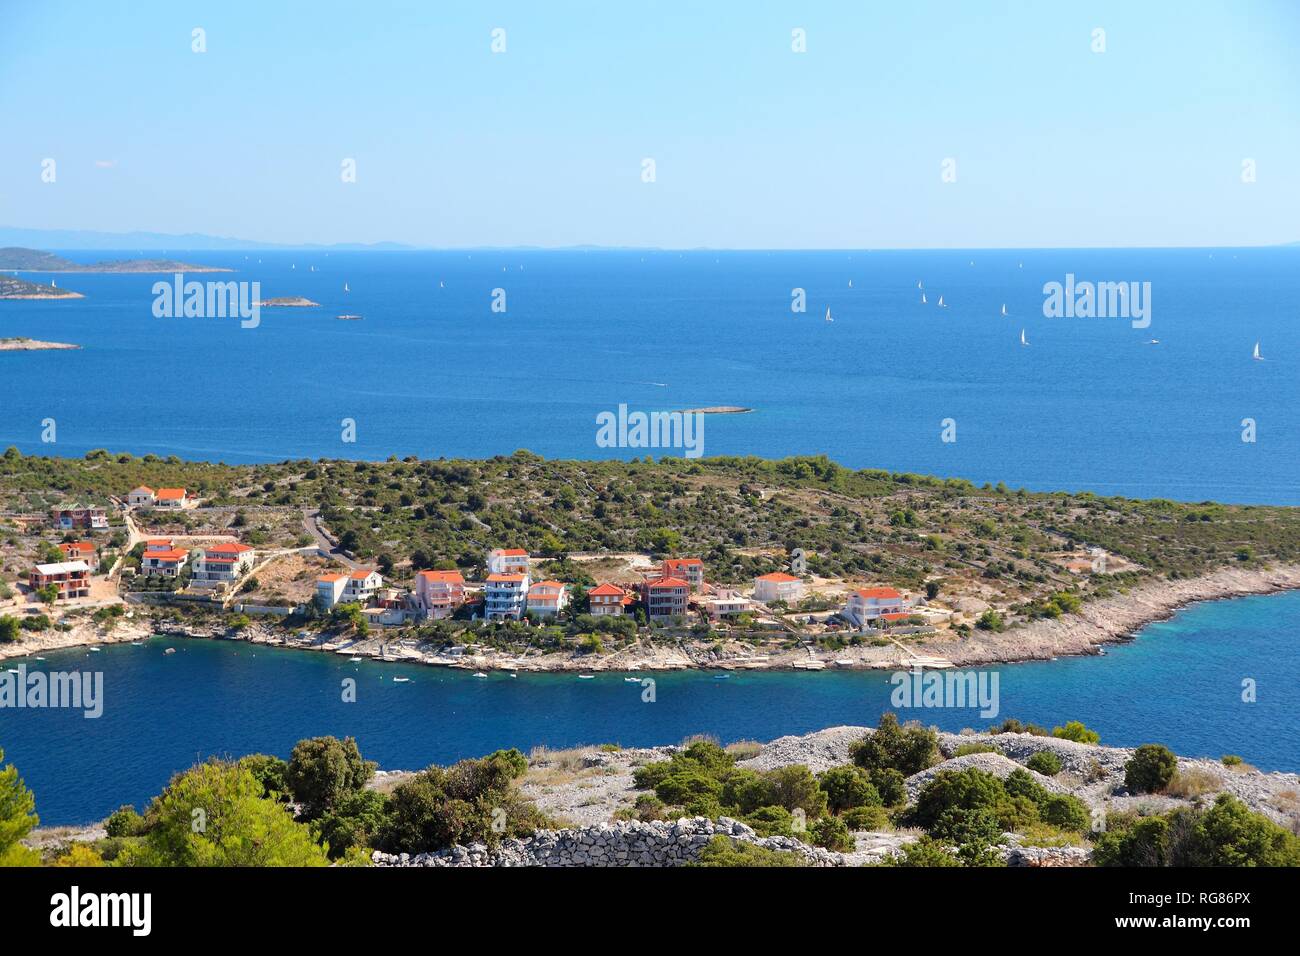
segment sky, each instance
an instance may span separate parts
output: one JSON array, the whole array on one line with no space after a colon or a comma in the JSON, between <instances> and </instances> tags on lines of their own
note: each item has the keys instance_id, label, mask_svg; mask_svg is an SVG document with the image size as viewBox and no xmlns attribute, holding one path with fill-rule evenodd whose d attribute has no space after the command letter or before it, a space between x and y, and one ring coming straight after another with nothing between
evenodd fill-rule
<instances>
[{"instance_id":1,"label":"sky","mask_svg":"<svg viewBox=\"0 0 1300 956\"><path fill-rule=\"evenodd\" d=\"M1300 3L1283 0L1143 2L740 2L310 2L0 2L0 227L211 234L280 243L392 241L434 247L592 244L678 248L932 248L1255 245L1300 241ZM493 30L504 30L505 52L493 52ZM792 50L796 28L806 35L806 53ZM194 52L194 28L202 28L207 51ZM355 161L355 182L342 176L348 159Z\"/></svg>"}]
</instances>

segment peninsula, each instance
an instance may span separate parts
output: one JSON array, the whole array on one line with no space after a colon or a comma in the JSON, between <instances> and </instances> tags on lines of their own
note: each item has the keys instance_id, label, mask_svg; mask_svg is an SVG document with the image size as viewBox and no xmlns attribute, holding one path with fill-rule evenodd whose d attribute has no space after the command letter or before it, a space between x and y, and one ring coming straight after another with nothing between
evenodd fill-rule
<instances>
[{"instance_id":1,"label":"peninsula","mask_svg":"<svg viewBox=\"0 0 1300 956\"><path fill-rule=\"evenodd\" d=\"M80 293L49 285L31 282L9 276L0 276L0 300L34 300L79 299L85 297Z\"/></svg>"},{"instance_id":2,"label":"peninsula","mask_svg":"<svg viewBox=\"0 0 1300 956\"><path fill-rule=\"evenodd\" d=\"M127 273L140 274L189 272L198 273L235 271L228 268L192 264L170 259L141 259L109 260L86 264L78 263L49 252L19 247L0 248L0 271L105 274Z\"/></svg>"},{"instance_id":3,"label":"peninsula","mask_svg":"<svg viewBox=\"0 0 1300 956\"><path fill-rule=\"evenodd\" d=\"M261 307L317 307L321 304L301 296L287 296L285 297L276 297L263 300L258 303Z\"/></svg>"},{"instance_id":4,"label":"peninsula","mask_svg":"<svg viewBox=\"0 0 1300 956\"><path fill-rule=\"evenodd\" d=\"M9 338L0 338L0 351L32 351L55 350L72 350L81 349L79 345L65 343L41 341L23 337L11 337Z\"/></svg>"}]
</instances>

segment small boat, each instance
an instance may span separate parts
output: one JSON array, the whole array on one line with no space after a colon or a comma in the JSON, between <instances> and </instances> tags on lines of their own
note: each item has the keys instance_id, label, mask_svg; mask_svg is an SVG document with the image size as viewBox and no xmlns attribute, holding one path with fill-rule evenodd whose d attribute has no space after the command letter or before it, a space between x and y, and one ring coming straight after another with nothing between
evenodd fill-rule
<instances>
[{"instance_id":1,"label":"small boat","mask_svg":"<svg viewBox=\"0 0 1300 956\"><path fill-rule=\"evenodd\" d=\"M851 288L853 287L853 282L851 278L849 281L848 279L848 287Z\"/></svg>"},{"instance_id":2,"label":"small boat","mask_svg":"<svg viewBox=\"0 0 1300 956\"><path fill-rule=\"evenodd\" d=\"M342 314L337 316L338 319L343 320L361 320L363 316L355 314Z\"/></svg>"},{"instance_id":3,"label":"small boat","mask_svg":"<svg viewBox=\"0 0 1300 956\"><path fill-rule=\"evenodd\" d=\"M291 264L291 270L296 270L296 264Z\"/></svg>"},{"instance_id":4,"label":"small boat","mask_svg":"<svg viewBox=\"0 0 1300 956\"><path fill-rule=\"evenodd\" d=\"M87 649L91 652L99 652L103 649L97 646L92 646Z\"/></svg>"},{"instance_id":5,"label":"small boat","mask_svg":"<svg viewBox=\"0 0 1300 956\"><path fill-rule=\"evenodd\" d=\"M509 676L512 678L516 678L518 677L518 673L516 672L511 672Z\"/></svg>"},{"instance_id":6,"label":"small boat","mask_svg":"<svg viewBox=\"0 0 1300 956\"><path fill-rule=\"evenodd\" d=\"M483 672L476 672L472 677L479 678L485 678L489 675Z\"/></svg>"},{"instance_id":7,"label":"small boat","mask_svg":"<svg viewBox=\"0 0 1300 956\"><path fill-rule=\"evenodd\" d=\"M347 282L345 282L344 289L343 291L346 293L351 291L350 290Z\"/></svg>"},{"instance_id":8,"label":"small boat","mask_svg":"<svg viewBox=\"0 0 1300 956\"><path fill-rule=\"evenodd\" d=\"M397 683L401 683L410 682L412 679L405 677L394 677L393 682Z\"/></svg>"},{"instance_id":9,"label":"small boat","mask_svg":"<svg viewBox=\"0 0 1300 956\"><path fill-rule=\"evenodd\" d=\"M925 304L927 303L927 299L925 293L923 292L921 299L921 304Z\"/></svg>"},{"instance_id":10,"label":"small boat","mask_svg":"<svg viewBox=\"0 0 1300 956\"><path fill-rule=\"evenodd\" d=\"M19 673L18 669L14 668L8 668L7 671L8 673L17 674Z\"/></svg>"},{"instance_id":11,"label":"small boat","mask_svg":"<svg viewBox=\"0 0 1300 956\"><path fill-rule=\"evenodd\" d=\"M132 642L131 646L137 646L135 647L143 646L143 642Z\"/></svg>"},{"instance_id":12,"label":"small boat","mask_svg":"<svg viewBox=\"0 0 1300 956\"><path fill-rule=\"evenodd\" d=\"M176 653L176 648L167 648L164 652L165 655L171 655Z\"/></svg>"},{"instance_id":13,"label":"small boat","mask_svg":"<svg viewBox=\"0 0 1300 956\"><path fill-rule=\"evenodd\" d=\"M916 287L919 290L923 289L923 284L921 280L918 280Z\"/></svg>"},{"instance_id":14,"label":"small boat","mask_svg":"<svg viewBox=\"0 0 1300 956\"><path fill-rule=\"evenodd\" d=\"M826 313L825 317L825 321L829 323L834 321L832 317L830 307L828 307Z\"/></svg>"},{"instance_id":15,"label":"small boat","mask_svg":"<svg viewBox=\"0 0 1300 956\"><path fill-rule=\"evenodd\" d=\"M365 659L359 656L358 656L354 656L350 658L350 662L359 662Z\"/></svg>"},{"instance_id":16,"label":"small boat","mask_svg":"<svg viewBox=\"0 0 1300 956\"><path fill-rule=\"evenodd\" d=\"M43 661L46 659L42 656L38 656L34 658L34 660L39 661Z\"/></svg>"},{"instance_id":17,"label":"small boat","mask_svg":"<svg viewBox=\"0 0 1300 956\"><path fill-rule=\"evenodd\" d=\"M1026 337L1025 330L1022 328L1020 335L1020 342L1021 346L1028 346L1029 344Z\"/></svg>"},{"instance_id":18,"label":"small boat","mask_svg":"<svg viewBox=\"0 0 1300 956\"><path fill-rule=\"evenodd\" d=\"M713 680L725 680L730 679L731 675L729 674L719 674L717 675L713 675Z\"/></svg>"},{"instance_id":19,"label":"small boat","mask_svg":"<svg viewBox=\"0 0 1300 956\"><path fill-rule=\"evenodd\" d=\"M640 683L641 679L637 677L625 677L623 681L630 683Z\"/></svg>"},{"instance_id":20,"label":"small boat","mask_svg":"<svg viewBox=\"0 0 1300 956\"><path fill-rule=\"evenodd\" d=\"M445 282L441 280L440 280L439 284L439 288L445 288Z\"/></svg>"},{"instance_id":21,"label":"small boat","mask_svg":"<svg viewBox=\"0 0 1300 956\"><path fill-rule=\"evenodd\" d=\"M1160 344L1160 339L1151 339L1143 344L1152 345Z\"/></svg>"},{"instance_id":22,"label":"small boat","mask_svg":"<svg viewBox=\"0 0 1300 956\"><path fill-rule=\"evenodd\" d=\"M1252 356L1253 359L1257 361L1264 361L1260 353L1260 344L1258 340L1254 346Z\"/></svg>"},{"instance_id":23,"label":"small boat","mask_svg":"<svg viewBox=\"0 0 1300 956\"><path fill-rule=\"evenodd\" d=\"M944 297L941 295L936 305L940 308L946 308L947 306L944 301Z\"/></svg>"},{"instance_id":24,"label":"small boat","mask_svg":"<svg viewBox=\"0 0 1300 956\"><path fill-rule=\"evenodd\" d=\"M577 679L589 680L594 679L594 675L584 674L579 674Z\"/></svg>"},{"instance_id":25,"label":"small boat","mask_svg":"<svg viewBox=\"0 0 1300 956\"><path fill-rule=\"evenodd\" d=\"M1005 304L1001 305L1001 315L1005 317L1008 315L1007 308Z\"/></svg>"}]
</instances>

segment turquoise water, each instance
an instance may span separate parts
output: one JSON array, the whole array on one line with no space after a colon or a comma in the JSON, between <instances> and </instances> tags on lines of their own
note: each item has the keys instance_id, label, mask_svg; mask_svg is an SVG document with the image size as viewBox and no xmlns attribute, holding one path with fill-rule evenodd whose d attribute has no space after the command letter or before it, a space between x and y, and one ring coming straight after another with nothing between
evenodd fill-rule
<instances>
[{"instance_id":1,"label":"turquoise water","mask_svg":"<svg viewBox=\"0 0 1300 956\"><path fill-rule=\"evenodd\" d=\"M237 462L305 457L490 456L525 448L550 457L601 458L645 453L597 447L595 417L620 405L647 412L715 405L752 406L754 414L708 417L705 455L825 454L850 467L877 467L1025 486L1183 499L1300 504L1295 396L1300 393L1300 248L1257 249L818 252L508 251L378 253L204 252L169 254L240 271L192 278L259 280L263 297L303 294L323 303L321 310L267 309L257 329L240 329L234 319L153 318L152 275L65 275L58 282L88 297L68 302L0 302L0 336L24 335L80 343L81 352L0 353L0 443L32 453L78 456L93 448ZM1044 318L1042 286L1069 273L1082 280L1151 282L1152 325L1135 330L1126 319ZM142 400L162 377L208 398L199 405ZM1241 442L1241 420L1257 422L1258 442ZM791 314L794 288L806 290L807 313ZM57 421L57 443L40 441L45 418ZM138 254L126 251L72 254L83 261ZM939 440L945 418L957 421L957 442ZM490 311L494 288L506 291L506 314ZM356 443L341 441L343 418L356 420ZM337 321L339 313L361 313L361 322ZM930 303L921 306L917 280L923 280ZM1267 362L1249 358L1256 339Z\"/></svg>"},{"instance_id":2,"label":"turquoise water","mask_svg":"<svg viewBox=\"0 0 1300 956\"><path fill-rule=\"evenodd\" d=\"M614 742L629 746L674 742L694 733L711 733L722 740L767 739L844 723L871 724L890 706L887 675L866 672L742 673L718 680L715 673L682 672L653 675L656 702L643 703L642 688L615 672L584 681L571 674L474 677L467 673L410 665L355 663L338 656L225 642L158 638L143 645L51 653L30 667L102 670L106 711L95 721L70 711L0 710L0 746L38 796L38 811L47 825L97 820L124 802L141 805L176 772L211 754L231 756L263 751L286 756L297 739L319 734L354 735L365 755L389 769L417 768L508 747ZM1000 720L1010 715L1050 726L1079 718L1116 746L1160 741L1187 755L1239 754L1263 769L1300 770L1300 653L1300 591L1196 605L1102 655L1000 667ZM898 712L953 731L992 724L973 710L923 709ZM1257 703L1243 703L1240 690L1246 677L1257 681ZM342 703L341 681L357 680L357 702Z\"/></svg>"}]
</instances>

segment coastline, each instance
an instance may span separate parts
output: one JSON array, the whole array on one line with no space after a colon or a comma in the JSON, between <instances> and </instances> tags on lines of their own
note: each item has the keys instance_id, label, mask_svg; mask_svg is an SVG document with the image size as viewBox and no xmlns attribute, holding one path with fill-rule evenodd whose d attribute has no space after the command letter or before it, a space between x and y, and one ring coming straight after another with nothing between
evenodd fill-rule
<instances>
[{"instance_id":1,"label":"coastline","mask_svg":"<svg viewBox=\"0 0 1300 956\"><path fill-rule=\"evenodd\" d=\"M967 638L944 637L903 645L845 647L841 650L801 647L755 656L750 646L734 641L704 646L672 642L654 646L641 643L599 656L562 653L520 657L497 651L454 657L407 647L402 633L373 633L367 636L314 634L302 640L281 629L256 622L237 634L221 623L188 626L162 625L145 615L122 620L106 633L89 620L76 623L70 630L30 636L15 644L0 645L0 660L83 646L134 642L158 636L235 640L292 649L366 657L375 661L420 664L472 671L555 672L591 673L608 671L737 670L908 669L937 661L970 667L1049 660L1056 657L1096 654L1100 646L1132 639L1143 626L1169 618L1190 604L1300 589L1300 565L1285 565L1263 570L1225 569L1187 580L1152 582L1083 606L1079 612L1066 618L1040 620L999 633L978 632Z\"/></svg>"}]
</instances>

